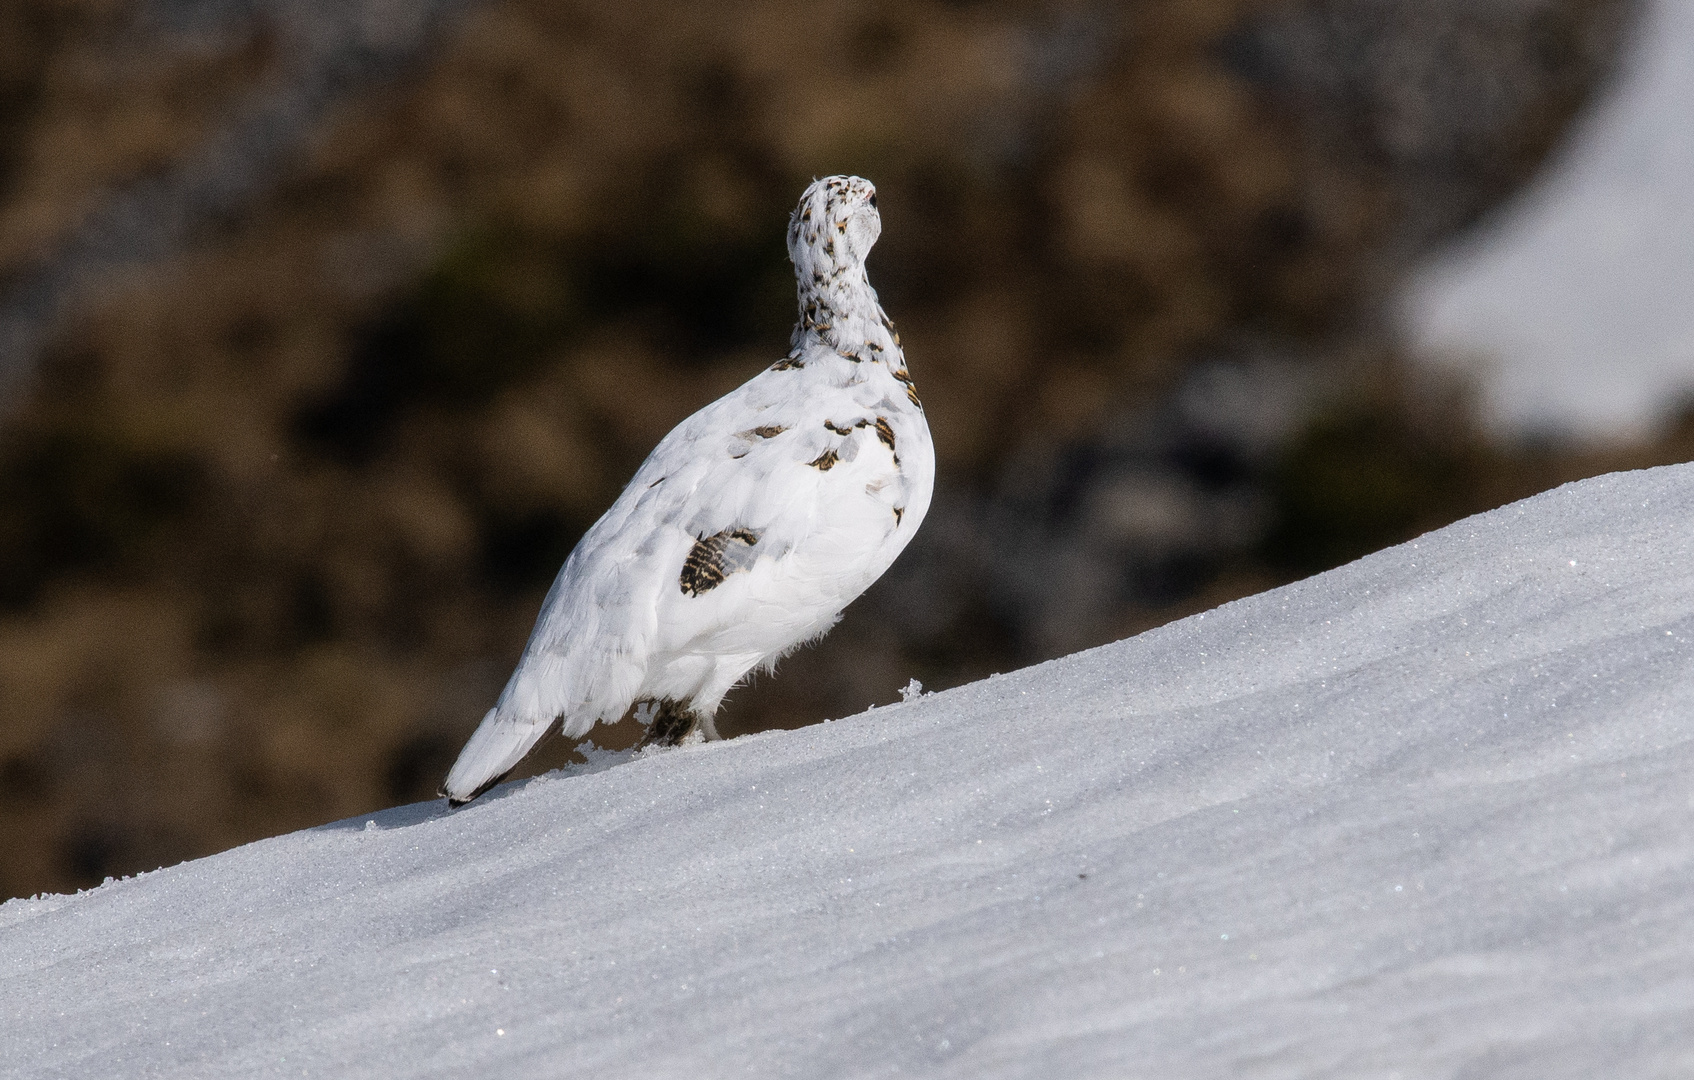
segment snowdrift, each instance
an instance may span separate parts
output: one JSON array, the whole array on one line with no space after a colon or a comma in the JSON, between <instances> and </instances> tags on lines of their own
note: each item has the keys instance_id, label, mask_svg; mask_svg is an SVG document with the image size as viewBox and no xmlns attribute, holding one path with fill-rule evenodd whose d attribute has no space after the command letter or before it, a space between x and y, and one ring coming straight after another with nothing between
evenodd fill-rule
<instances>
[{"instance_id":1,"label":"snowdrift","mask_svg":"<svg viewBox=\"0 0 1694 1080\"><path fill-rule=\"evenodd\" d=\"M825 725L658 754L508 786L453 815L426 804L292 834L79 894L14 901L0 907L0 1073L10 1076L1181 1077L1648 1077L1694 1073L1694 601L1694 466L1588 480L1470 520L1324 575L1080 655Z\"/></svg>"}]
</instances>

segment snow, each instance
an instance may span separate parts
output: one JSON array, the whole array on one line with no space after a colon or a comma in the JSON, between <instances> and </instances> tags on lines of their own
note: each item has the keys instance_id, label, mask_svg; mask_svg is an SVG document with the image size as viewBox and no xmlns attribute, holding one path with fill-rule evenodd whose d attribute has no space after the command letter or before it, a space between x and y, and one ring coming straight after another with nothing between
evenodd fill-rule
<instances>
[{"instance_id":1,"label":"snow","mask_svg":"<svg viewBox=\"0 0 1694 1080\"><path fill-rule=\"evenodd\" d=\"M1423 352L1475 370L1494 423L1506 431L1551 430L1590 436L1643 434L1694 389L1694 209L1694 28L1694 0L1649 0L1617 83L1581 123L1560 161L1490 228L1421 269L1406 291L1407 327Z\"/></svg>"},{"instance_id":2,"label":"snow","mask_svg":"<svg viewBox=\"0 0 1694 1080\"><path fill-rule=\"evenodd\" d=\"M0 905L0 1075L22 1077L468 1076L757 1077L1652 1077L1694 1073L1694 586L1694 465L1588 480L1463 522L1329 573L1092 651L819 726L639 756L599 754L591 766L504 787L453 815L427 803L292 834L81 893Z\"/></svg>"}]
</instances>

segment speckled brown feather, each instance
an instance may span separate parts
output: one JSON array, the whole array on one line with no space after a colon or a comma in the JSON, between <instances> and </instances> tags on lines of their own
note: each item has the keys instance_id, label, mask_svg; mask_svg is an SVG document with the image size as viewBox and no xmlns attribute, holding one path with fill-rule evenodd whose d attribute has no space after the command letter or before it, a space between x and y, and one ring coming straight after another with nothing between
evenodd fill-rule
<instances>
[{"instance_id":1,"label":"speckled brown feather","mask_svg":"<svg viewBox=\"0 0 1694 1080\"><path fill-rule=\"evenodd\" d=\"M750 530L737 528L724 530L711 536L700 538L694 545L684 561L679 580L681 591L689 596L700 596L721 584L728 575L751 566L756 557L753 549L759 541L759 534Z\"/></svg>"}]
</instances>

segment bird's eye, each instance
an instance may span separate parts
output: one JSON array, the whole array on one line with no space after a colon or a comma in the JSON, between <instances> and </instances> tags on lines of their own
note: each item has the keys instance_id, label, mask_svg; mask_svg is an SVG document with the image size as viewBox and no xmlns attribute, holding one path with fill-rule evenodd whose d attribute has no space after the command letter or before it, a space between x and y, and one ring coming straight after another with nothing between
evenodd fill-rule
<instances>
[{"instance_id":1,"label":"bird's eye","mask_svg":"<svg viewBox=\"0 0 1694 1080\"><path fill-rule=\"evenodd\" d=\"M869 205L873 208L877 208L877 196L873 193L868 198Z\"/></svg>"}]
</instances>

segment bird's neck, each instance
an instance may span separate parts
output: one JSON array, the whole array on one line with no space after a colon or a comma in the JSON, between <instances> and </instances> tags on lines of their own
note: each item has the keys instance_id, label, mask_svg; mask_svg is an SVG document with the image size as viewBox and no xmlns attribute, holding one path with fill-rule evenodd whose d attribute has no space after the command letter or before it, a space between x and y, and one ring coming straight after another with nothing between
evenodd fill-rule
<instances>
[{"instance_id":1,"label":"bird's neck","mask_svg":"<svg viewBox=\"0 0 1694 1080\"><path fill-rule=\"evenodd\" d=\"M791 336L791 344L798 349L818 342L854 360L888 360L899 366L900 349L898 336L883 310L863 268L859 266L815 273L799 279L799 318Z\"/></svg>"}]
</instances>

